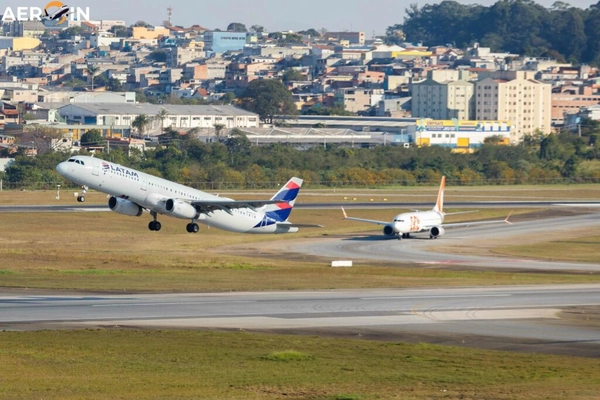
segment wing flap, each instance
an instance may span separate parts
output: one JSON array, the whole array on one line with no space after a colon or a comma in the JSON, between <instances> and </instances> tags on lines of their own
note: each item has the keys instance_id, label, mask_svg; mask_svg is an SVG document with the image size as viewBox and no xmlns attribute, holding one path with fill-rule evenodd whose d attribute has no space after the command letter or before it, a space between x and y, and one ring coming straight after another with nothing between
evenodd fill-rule
<instances>
[{"instance_id":1,"label":"wing flap","mask_svg":"<svg viewBox=\"0 0 600 400\"><path fill-rule=\"evenodd\" d=\"M203 200L194 200L188 202L193 206L201 213L209 213L218 210L222 210L231 214L231 210L235 209L246 208L255 209L271 204L277 204L286 203L279 200L262 200L256 201L252 200L248 201L245 200L241 201L223 200L225 201Z\"/></svg>"}]
</instances>

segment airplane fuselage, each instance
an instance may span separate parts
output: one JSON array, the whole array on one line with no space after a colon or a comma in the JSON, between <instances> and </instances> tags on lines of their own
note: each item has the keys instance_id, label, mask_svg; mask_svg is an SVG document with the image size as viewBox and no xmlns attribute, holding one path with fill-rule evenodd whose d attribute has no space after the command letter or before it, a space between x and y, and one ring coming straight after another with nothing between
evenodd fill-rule
<instances>
[{"instance_id":1,"label":"airplane fuselage","mask_svg":"<svg viewBox=\"0 0 600 400\"><path fill-rule=\"evenodd\" d=\"M179 199L187 201L234 201L227 198L213 195L196 189L110 162L87 156L75 156L57 166L57 171L63 176L75 183L108 194L117 198L126 200L148 210L165 215L177 216L169 213L165 208L166 201L170 199ZM267 214L260 209L247 208L233 208L227 211L223 210L216 210L206 213L200 213L190 219L212 227L240 233L279 233L296 232L297 228L274 223Z\"/></svg>"},{"instance_id":2,"label":"airplane fuselage","mask_svg":"<svg viewBox=\"0 0 600 400\"><path fill-rule=\"evenodd\" d=\"M443 214L435 211L425 211L421 212L402 213L396 216L393 221L393 227L396 233L401 234L419 233L420 232L428 231L433 227L437 227L443 225L444 216Z\"/></svg>"}]
</instances>

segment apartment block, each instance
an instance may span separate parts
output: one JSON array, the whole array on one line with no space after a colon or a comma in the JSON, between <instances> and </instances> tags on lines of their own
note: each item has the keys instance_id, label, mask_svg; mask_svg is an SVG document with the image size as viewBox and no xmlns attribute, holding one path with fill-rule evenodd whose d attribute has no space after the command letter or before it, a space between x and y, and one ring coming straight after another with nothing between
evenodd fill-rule
<instances>
[{"instance_id":1,"label":"apartment block","mask_svg":"<svg viewBox=\"0 0 600 400\"><path fill-rule=\"evenodd\" d=\"M459 80L447 82L439 82L430 77L424 81L412 85L412 116L420 118L431 118L437 120L445 120L454 119L467 120L475 118L475 111L474 107L475 103L475 87L474 83L463 80Z\"/></svg>"},{"instance_id":2,"label":"apartment block","mask_svg":"<svg viewBox=\"0 0 600 400\"><path fill-rule=\"evenodd\" d=\"M538 131L548 135L551 131L551 112L552 108L551 95L551 85L542 83L530 78L525 71L500 71L481 80L476 83L476 120L505 120L511 122L511 143L518 143L525 135L532 134Z\"/></svg>"},{"instance_id":3,"label":"apartment block","mask_svg":"<svg viewBox=\"0 0 600 400\"><path fill-rule=\"evenodd\" d=\"M384 89L347 88L336 90L334 102L336 106L341 106L346 110L355 113L367 111L372 107L377 105L384 97Z\"/></svg>"}]
</instances>

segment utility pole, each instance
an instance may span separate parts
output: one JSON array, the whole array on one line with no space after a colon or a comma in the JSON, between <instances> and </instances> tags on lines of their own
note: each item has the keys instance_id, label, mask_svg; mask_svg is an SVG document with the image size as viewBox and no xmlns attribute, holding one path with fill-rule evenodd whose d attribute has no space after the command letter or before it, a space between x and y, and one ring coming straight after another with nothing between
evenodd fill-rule
<instances>
[{"instance_id":1,"label":"utility pole","mask_svg":"<svg viewBox=\"0 0 600 400\"><path fill-rule=\"evenodd\" d=\"M171 18L173 10L172 6L170 6L167 8L168 14L168 20L170 26L171 24Z\"/></svg>"}]
</instances>

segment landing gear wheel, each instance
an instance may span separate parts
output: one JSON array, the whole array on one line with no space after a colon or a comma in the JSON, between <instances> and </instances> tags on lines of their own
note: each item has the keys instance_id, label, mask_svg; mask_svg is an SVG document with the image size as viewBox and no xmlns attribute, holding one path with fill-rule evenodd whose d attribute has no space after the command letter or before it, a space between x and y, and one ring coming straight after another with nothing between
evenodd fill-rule
<instances>
[{"instance_id":1,"label":"landing gear wheel","mask_svg":"<svg viewBox=\"0 0 600 400\"><path fill-rule=\"evenodd\" d=\"M187 224L186 229L187 232L190 233L198 233L199 231L199 226L195 223L189 223L191 224Z\"/></svg>"},{"instance_id":2,"label":"landing gear wheel","mask_svg":"<svg viewBox=\"0 0 600 400\"><path fill-rule=\"evenodd\" d=\"M158 221L151 221L148 226L150 231L160 231L161 229L161 223Z\"/></svg>"},{"instance_id":3,"label":"landing gear wheel","mask_svg":"<svg viewBox=\"0 0 600 400\"><path fill-rule=\"evenodd\" d=\"M82 203L85 202L85 197L83 196L78 196L77 199L77 201Z\"/></svg>"}]
</instances>

